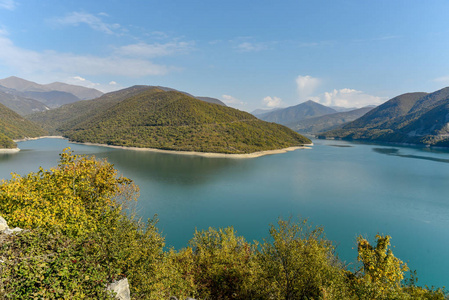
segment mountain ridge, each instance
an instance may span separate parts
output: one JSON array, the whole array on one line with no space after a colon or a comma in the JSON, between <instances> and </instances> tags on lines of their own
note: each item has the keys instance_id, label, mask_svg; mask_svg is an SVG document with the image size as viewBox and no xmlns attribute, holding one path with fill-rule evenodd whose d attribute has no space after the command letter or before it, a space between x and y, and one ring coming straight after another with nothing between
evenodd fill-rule
<instances>
[{"instance_id":1,"label":"mountain ridge","mask_svg":"<svg viewBox=\"0 0 449 300\"><path fill-rule=\"evenodd\" d=\"M53 115L58 124L54 129L73 141L80 142L96 143L119 146L152 148L168 150L242 154L270 150L274 150L307 144L311 141L284 126L259 120L251 114L229 107L205 102L177 91L165 91L156 87L136 86L117 92L104 95L96 100L82 101L83 104L96 105L95 113L80 104L74 103L68 112L61 112L66 106L44 113L51 116L54 111L60 112L60 116ZM46 122L45 114L34 114L33 118L42 124ZM85 112L76 113L77 109ZM69 111L71 118L66 118Z\"/></svg>"},{"instance_id":2,"label":"mountain ridge","mask_svg":"<svg viewBox=\"0 0 449 300\"><path fill-rule=\"evenodd\" d=\"M351 140L358 140L418 144L433 146L449 146L449 86L432 93L406 93L393 98L356 120L345 125L339 129L329 131L318 135L319 138L333 138Z\"/></svg>"}]
</instances>

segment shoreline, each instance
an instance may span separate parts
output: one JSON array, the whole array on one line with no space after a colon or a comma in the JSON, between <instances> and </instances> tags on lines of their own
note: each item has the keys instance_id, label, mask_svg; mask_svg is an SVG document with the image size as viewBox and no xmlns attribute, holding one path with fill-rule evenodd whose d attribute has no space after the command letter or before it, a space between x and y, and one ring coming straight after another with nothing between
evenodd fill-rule
<instances>
[{"instance_id":1,"label":"shoreline","mask_svg":"<svg viewBox=\"0 0 449 300\"><path fill-rule=\"evenodd\" d=\"M254 158L263 156L268 155L279 154L297 150L300 149L312 149L308 146L312 146L314 144L306 144L302 146L289 147L287 148L272 150L261 151L257 152L242 154L229 154L223 153L201 152L189 151L169 150L165 150L153 148L126 147L122 146L108 145L96 143L87 143L73 142L69 141L69 143L79 144L93 146L109 147L110 148L130 150L137 151L143 151L160 153L169 154L181 155L194 156L198 156L212 158L232 158L236 159L249 158Z\"/></svg>"},{"instance_id":2,"label":"shoreline","mask_svg":"<svg viewBox=\"0 0 449 300\"><path fill-rule=\"evenodd\" d=\"M0 154L4 154L15 153L19 152L21 150L18 148L12 148L10 149L0 148Z\"/></svg>"},{"instance_id":3,"label":"shoreline","mask_svg":"<svg viewBox=\"0 0 449 300\"><path fill-rule=\"evenodd\" d=\"M17 143L18 142L28 141L32 140L36 140L45 138L66 139L62 136L39 136L41 137L26 138L14 140L13 141Z\"/></svg>"},{"instance_id":4,"label":"shoreline","mask_svg":"<svg viewBox=\"0 0 449 300\"><path fill-rule=\"evenodd\" d=\"M313 146L313 143L309 144L305 144L301 146L296 146L279 149L262 151L255 152L251 153L239 154L229 154L223 153L203 152L189 151L169 150L165 150L161 149L151 148L130 147L110 145L97 143L87 143L75 142L69 141L69 143L93 146L107 147L111 148L128 150L139 151L143 151L159 153L180 155L195 156L205 157L212 158L232 158L237 159L250 158L254 158L269 155L286 153L300 149L311 149L310 146ZM28 138L18 140L14 140L14 142L18 142L41 139L46 138L50 138L67 139L62 136L40 136L42 137ZM16 148L17 150L10 152L17 152L21 149ZM10 150L8 149L0 149L0 154L2 150Z\"/></svg>"}]
</instances>

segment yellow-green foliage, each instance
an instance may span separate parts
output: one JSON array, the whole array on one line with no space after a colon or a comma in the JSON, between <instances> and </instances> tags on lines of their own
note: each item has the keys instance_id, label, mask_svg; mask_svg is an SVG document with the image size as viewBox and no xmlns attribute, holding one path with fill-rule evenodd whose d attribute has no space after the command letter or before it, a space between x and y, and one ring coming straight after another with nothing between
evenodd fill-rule
<instances>
[{"instance_id":1,"label":"yellow-green foliage","mask_svg":"<svg viewBox=\"0 0 449 300\"><path fill-rule=\"evenodd\" d=\"M407 265L393 255L391 249L389 249L391 236L386 236L376 235L377 242L375 248L365 239L361 237L357 238L358 246L358 259L362 264L361 277L357 279L360 289L359 291L366 296L377 299L390 299L398 296L401 292L401 282L404 278L404 272L408 271Z\"/></svg>"},{"instance_id":2,"label":"yellow-green foliage","mask_svg":"<svg viewBox=\"0 0 449 300\"><path fill-rule=\"evenodd\" d=\"M306 220L296 223L291 220L279 220L278 226L270 225L270 231L271 239L262 244L258 257L263 272L261 289L265 289L270 298L277 299L343 299L349 296L344 282L345 276L342 266L334 256L332 243L324 238L323 228L319 227L314 228L308 225Z\"/></svg>"},{"instance_id":3,"label":"yellow-green foliage","mask_svg":"<svg viewBox=\"0 0 449 300\"><path fill-rule=\"evenodd\" d=\"M29 174L23 177L17 174L12 174L12 180L2 181L0 185L0 212L7 221L13 226L18 226L23 228L52 227L58 228L71 234L82 234L96 230L100 222L106 221L114 215L120 214L124 204L137 190L132 181L126 178L117 176L117 172L112 165L104 161L99 161L85 156L73 155L68 148L60 156L60 161L58 167L47 170L40 168L38 172ZM118 197L125 201L117 201Z\"/></svg>"},{"instance_id":4,"label":"yellow-green foliage","mask_svg":"<svg viewBox=\"0 0 449 300\"><path fill-rule=\"evenodd\" d=\"M354 272L347 270L334 254L332 243L325 238L322 227L312 227L305 221L279 220L278 224L269 226L270 237L262 243L249 243L231 228L196 231L188 247L177 251L173 249L164 252L164 239L156 228L156 222L151 220L146 224L125 213L124 206L136 193L136 188L129 179L119 177L111 164L90 157L73 155L68 149L62 153L58 167L48 170L40 170L22 177L17 175L0 185L0 213L11 225L30 229L15 235L0 235L0 299L109 299L104 286L116 279L127 277L130 283L132 299L167 299L171 297L205 299L425 299L445 300L443 290L416 287L414 276L407 286L402 281L407 268L389 249L390 236L377 236L377 245L373 248L366 239L358 238L358 259L361 263L361 269Z\"/></svg>"}]
</instances>

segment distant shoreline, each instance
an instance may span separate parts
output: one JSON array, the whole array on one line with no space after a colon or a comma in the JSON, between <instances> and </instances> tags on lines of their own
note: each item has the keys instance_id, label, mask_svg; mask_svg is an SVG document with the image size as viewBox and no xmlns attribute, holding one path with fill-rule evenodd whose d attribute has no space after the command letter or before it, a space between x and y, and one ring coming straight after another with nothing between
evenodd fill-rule
<instances>
[{"instance_id":1,"label":"distant shoreline","mask_svg":"<svg viewBox=\"0 0 449 300\"><path fill-rule=\"evenodd\" d=\"M128 150L153 152L160 153L181 155L196 156L206 157L213 158L233 158L237 159L246 158L254 158L263 156L268 155L279 154L294 151L300 149L310 149L313 143L300 146L289 147L280 149L261 151L251 153L239 154L214 153L210 152L183 151L175 150L165 150L153 148L128 147L111 145L96 143L87 143L75 142L69 141L69 143L79 144L91 146L97 146ZM19 139L21 140L14 140L14 142L18 142L41 139L46 138L50 138L67 139L62 136L40 136L42 137ZM14 149L0 149L0 154L4 150L8 153L16 152L20 151L19 147Z\"/></svg>"},{"instance_id":2,"label":"distant shoreline","mask_svg":"<svg viewBox=\"0 0 449 300\"><path fill-rule=\"evenodd\" d=\"M242 154L231 154L221 153L203 152L189 151L169 150L165 150L153 148L126 147L122 146L108 145L95 143L91 143L69 142L71 143L87 145L92 146L98 146L129 150L153 152L160 153L180 155L195 156L207 157L212 158L232 158L236 159L249 158L254 158L267 155L278 154L284 153L301 149L309 149L314 144L306 144L302 146L289 147L287 148L272 150L261 151L257 152Z\"/></svg>"}]
</instances>

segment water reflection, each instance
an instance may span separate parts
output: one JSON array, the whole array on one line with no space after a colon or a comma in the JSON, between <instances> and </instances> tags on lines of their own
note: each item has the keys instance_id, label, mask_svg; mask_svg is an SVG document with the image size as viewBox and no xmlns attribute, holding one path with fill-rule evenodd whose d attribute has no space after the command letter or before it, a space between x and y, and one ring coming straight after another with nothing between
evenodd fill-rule
<instances>
[{"instance_id":1,"label":"water reflection","mask_svg":"<svg viewBox=\"0 0 449 300\"><path fill-rule=\"evenodd\" d=\"M393 156L397 156L401 157L419 159L425 160L438 162L449 163L449 159L444 159L435 157L427 156L415 155L405 154L401 154L398 148L373 148L372 150L375 152L382 154Z\"/></svg>"},{"instance_id":2,"label":"water reflection","mask_svg":"<svg viewBox=\"0 0 449 300\"><path fill-rule=\"evenodd\" d=\"M218 159L195 156L187 156L136 151L112 151L107 153L107 158L109 162L114 163L125 175L129 169L129 172L154 181L184 185L201 184L212 180L221 173L229 169L238 167L239 170L245 170L249 162L245 160L230 159L222 158ZM97 158L103 156L96 154Z\"/></svg>"}]
</instances>

